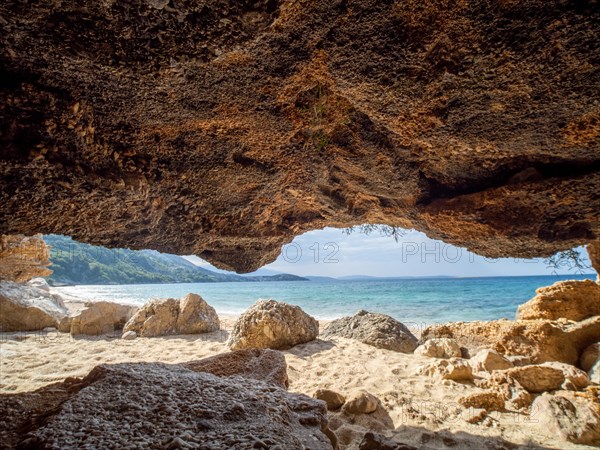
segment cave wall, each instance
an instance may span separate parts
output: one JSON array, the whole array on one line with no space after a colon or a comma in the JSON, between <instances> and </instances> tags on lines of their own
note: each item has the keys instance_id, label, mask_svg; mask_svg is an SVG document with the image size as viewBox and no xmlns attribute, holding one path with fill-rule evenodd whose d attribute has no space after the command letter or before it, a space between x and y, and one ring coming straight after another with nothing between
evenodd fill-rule
<instances>
[{"instance_id":1,"label":"cave wall","mask_svg":"<svg viewBox=\"0 0 600 450\"><path fill-rule=\"evenodd\" d=\"M540 257L600 238L600 100L600 12L595 1L488 0L398 1L279 1L103 0L88 2L43 0L35 3L5 0L0 5L0 233L61 233L87 243L198 255L220 267L248 272L276 258L282 245L303 231L330 226L344 227L364 223L383 223L421 230L431 236L487 256Z\"/></svg>"}]
</instances>

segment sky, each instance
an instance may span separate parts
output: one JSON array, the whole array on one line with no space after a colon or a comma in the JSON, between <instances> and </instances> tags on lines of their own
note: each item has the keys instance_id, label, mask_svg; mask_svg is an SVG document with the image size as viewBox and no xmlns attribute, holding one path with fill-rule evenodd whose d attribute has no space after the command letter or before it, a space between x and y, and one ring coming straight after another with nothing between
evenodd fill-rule
<instances>
[{"instance_id":1,"label":"sky","mask_svg":"<svg viewBox=\"0 0 600 450\"><path fill-rule=\"evenodd\" d=\"M565 270L555 271L547 267L543 259L517 259L513 258L493 259L484 258L457 247L427 238L423 233L412 230L406 230L406 234L396 242L393 237L383 236L377 231L367 235L356 232L347 235L342 229L326 228L322 230L312 231L296 237L293 242L285 246L276 261L267 265L255 273L269 275L270 271L288 273L303 276L318 276L337 277L363 275L381 277L422 276L448 276L465 277L547 275L555 273L576 273ZM191 261L208 269L217 270L208 263L196 257L186 257ZM585 262L589 267L589 260L584 249L579 248ZM585 273L592 273L594 269L587 269Z\"/></svg>"}]
</instances>

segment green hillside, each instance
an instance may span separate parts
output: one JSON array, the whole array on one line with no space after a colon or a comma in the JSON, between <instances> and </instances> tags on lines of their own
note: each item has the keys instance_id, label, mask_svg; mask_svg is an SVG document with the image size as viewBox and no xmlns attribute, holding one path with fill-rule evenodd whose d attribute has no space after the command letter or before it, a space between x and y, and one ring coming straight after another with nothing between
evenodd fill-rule
<instances>
[{"instance_id":1,"label":"green hillside","mask_svg":"<svg viewBox=\"0 0 600 450\"><path fill-rule=\"evenodd\" d=\"M126 249L110 249L77 242L66 236L54 235L45 235L44 239L51 248L50 253L53 273L47 280L54 284L137 284L160 283L217 282L266 281L297 281L306 279L297 276L285 274L270 276L246 277L234 274L218 273L196 266L180 256L165 254L152 250L135 251Z\"/></svg>"}]
</instances>

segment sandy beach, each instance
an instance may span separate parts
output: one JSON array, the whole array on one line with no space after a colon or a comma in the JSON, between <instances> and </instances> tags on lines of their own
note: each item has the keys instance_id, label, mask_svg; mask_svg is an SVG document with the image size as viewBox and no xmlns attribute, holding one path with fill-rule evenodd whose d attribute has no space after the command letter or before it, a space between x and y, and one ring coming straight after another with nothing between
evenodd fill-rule
<instances>
[{"instance_id":1,"label":"sandy beach","mask_svg":"<svg viewBox=\"0 0 600 450\"><path fill-rule=\"evenodd\" d=\"M474 449L491 448L543 448L580 449L592 447L567 443L548 435L535 421L535 414L530 417L521 414L492 412L479 425L467 422L474 412L458 405L457 401L460 396L479 391L472 384L435 380L415 373L418 366L428 362L430 358L378 349L349 339L338 338L330 340L316 340L285 351L291 391L312 395L317 388L329 388L346 395L358 389L365 389L379 398L383 407L382 411L370 416L368 425L358 420L355 424L339 421L335 413L329 418L333 427L339 427L336 431L342 448L349 449L357 448L356 436L365 425L381 433L417 447ZM66 378L84 376L95 366L106 363L158 361L168 363L177 363L195 360L228 351L225 342L235 320L234 316L220 316L222 327L220 331L202 335L143 338L127 341L114 336L84 337L73 338L70 334L54 332L4 333L0 335L1 376L0 393L11 393L31 391Z\"/></svg>"}]
</instances>

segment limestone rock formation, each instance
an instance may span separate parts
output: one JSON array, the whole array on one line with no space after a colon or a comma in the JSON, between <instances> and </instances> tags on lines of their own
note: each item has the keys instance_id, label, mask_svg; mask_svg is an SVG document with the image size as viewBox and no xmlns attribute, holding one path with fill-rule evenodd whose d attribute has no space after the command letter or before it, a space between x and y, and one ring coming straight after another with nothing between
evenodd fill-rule
<instances>
[{"instance_id":1,"label":"limestone rock formation","mask_svg":"<svg viewBox=\"0 0 600 450\"><path fill-rule=\"evenodd\" d=\"M472 357L469 361L472 367L475 372L492 372L496 370L503 370L511 368L515 365L512 362L494 350L484 349L479 351L476 355Z\"/></svg>"},{"instance_id":2,"label":"limestone rock formation","mask_svg":"<svg viewBox=\"0 0 600 450\"><path fill-rule=\"evenodd\" d=\"M214 309L209 305L198 294L189 294L180 299L155 299L143 305L124 326L124 332L135 331L138 336L147 337L180 334L198 334L212 332L218 330L220 326L219 319Z\"/></svg>"},{"instance_id":3,"label":"limestone rock formation","mask_svg":"<svg viewBox=\"0 0 600 450\"><path fill-rule=\"evenodd\" d=\"M317 449L332 449L332 442L323 432L328 431L325 404L300 394L293 394L267 383L255 380L251 383L239 376L223 378L207 373L199 373L180 366L155 363L140 363L98 366L79 384L78 390L41 423L37 423L27 435L22 436L22 447L51 448L129 448L198 448L210 443L210 449L238 449L278 447L292 450Z\"/></svg>"},{"instance_id":4,"label":"limestone rock formation","mask_svg":"<svg viewBox=\"0 0 600 450\"><path fill-rule=\"evenodd\" d=\"M590 280L570 280L557 282L550 286L540 288L536 290L537 295L526 303L518 307L517 314L517 320L530 320L541 319L556 320L562 318L575 321L580 321L595 316L600 316L600 284Z\"/></svg>"},{"instance_id":5,"label":"limestone rock formation","mask_svg":"<svg viewBox=\"0 0 600 450\"><path fill-rule=\"evenodd\" d=\"M534 418L540 427L546 433L552 433L560 436L565 440L575 443L595 446L600 444L600 400L594 396L582 396L567 392L560 392L555 395L546 393L536 398L532 405L532 410L535 414Z\"/></svg>"},{"instance_id":6,"label":"limestone rock formation","mask_svg":"<svg viewBox=\"0 0 600 450\"><path fill-rule=\"evenodd\" d=\"M68 314L61 299L45 290L24 284L7 281L0 283L0 331L28 331L41 330L47 327L53 327L58 328L59 324Z\"/></svg>"},{"instance_id":7,"label":"limestone rock formation","mask_svg":"<svg viewBox=\"0 0 600 450\"><path fill-rule=\"evenodd\" d=\"M129 3L64 1L0 2L0 76L0 233L65 233L84 243L133 248L149 248L179 254L196 254L224 268L250 271L276 258L282 245L302 232L327 226L343 227L364 223L387 223L417 230L487 256L544 256L596 240L600 235L598 96L597 54L600 17L596 2L503 1L498 3L421 1L389 2L370 0L295 3L288 0L180 2L133 0Z\"/></svg>"},{"instance_id":8,"label":"limestone rock formation","mask_svg":"<svg viewBox=\"0 0 600 450\"><path fill-rule=\"evenodd\" d=\"M263 350L253 349L248 350L242 350L221 354L200 360L181 364L185 367L196 372L205 372L222 377L234 376L238 375L247 378L273 384L285 389L289 386L285 356L280 352L268 349Z\"/></svg>"},{"instance_id":9,"label":"limestone rock formation","mask_svg":"<svg viewBox=\"0 0 600 450\"><path fill-rule=\"evenodd\" d=\"M337 410L345 404L346 398L341 394L335 391L328 389L317 389L313 395L313 398L324 401L327 405L327 409L333 411Z\"/></svg>"},{"instance_id":10,"label":"limestone rock formation","mask_svg":"<svg viewBox=\"0 0 600 450\"><path fill-rule=\"evenodd\" d=\"M99 335L116 332L122 330L127 321L136 313L138 307L133 305L129 305L106 301L87 302L84 308L71 317L70 328L71 335Z\"/></svg>"},{"instance_id":11,"label":"limestone rock formation","mask_svg":"<svg viewBox=\"0 0 600 450\"><path fill-rule=\"evenodd\" d=\"M492 376L492 383L501 384L504 380L504 376L515 380L525 389L531 393L538 393L556 390L563 388L575 390L586 388L589 384L589 380L585 372L570 365L553 362L547 363L513 368L504 371L496 372Z\"/></svg>"},{"instance_id":12,"label":"limestone rock formation","mask_svg":"<svg viewBox=\"0 0 600 450\"><path fill-rule=\"evenodd\" d=\"M418 340L405 325L389 316L382 314L372 313L362 310L354 315L337 319L329 323L320 335L325 338L340 337L357 340L366 344L379 348L406 353L411 353L415 350Z\"/></svg>"},{"instance_id":13,"label":"limestone rock formation","mask_svg":"<svg viewBox=\"0 0 600 450\"><path fill-rule=\"evenodd\" d=\"M422 366L417 369L417 374L433 377L442 380L468 381L473 379L472 369L467 360L459 358L451 358L449 359L441 359L435 360Z\"/></svg>"},{"instance_id":14,"label":"limestone rock formation","mask_svg":"<svg viewBox=\"0 0 600 450\"><path fill-rule=\"evenodd\" d=\"M580 366L582 370L589 371L594 365L594 364L600 360L600 342L595 342L597 343L592 344L585 349L581 355L580 360Z\"/></svg>"},{"instance_id":15,"label":"limestone rock formation","mask_svg":"<svg viewBox=\"0 0 600 450\"><path fill-rule=\"evenodd\" d=\"M53 271L46 267L50 265L49 256L49 249L43 240L41 235L37 234L30 237L19 235L0 235L0 281L26 282L35 277L42 277L50 275Z\"/></svg>"},{"instance_id":16,"label":"limestone rock formation","mask_svg":"<svg viewBox=\"0 0 600 450\"><path fill-rule=\"evenodd\" d=\"M541 363L547 361L558 361L573 365L577 364L580 355L586 347L597 341L600 331L600 317L594 317L577 323L569 323L562 321L534 320L511 321L507 320L466 322L456 322L428 327L422 332L421 339L423 340L440 337L446 337L456 339L460 346L467 348L472 355L482 349L492 349L505 356L512 355L519 355L529 357L532 363Z\"/></svg>"},{"instance_id":17,"label":"limestone rock formation","mask_svg":"<svg viewBox=\"0 0 600 450\"><path fill-rule=\"evenodd\" d=\"M448 338L432 338L427 340L417 347L415 354L422 356L441 358L452 358L454 357L461 358L461 350L456 340Z\"/></svg>"},{"instance_id":18,"label":"limestone rock formation","mask_svg":"<svg viewBox=\"0 0 600 450\"><path fill-rule=\"evenodd\" d=\"M379 399L372 394L364 390L357 390L347 400L343 407L343 411L350 414L367 414L375 412L380 403Z\"/></svg>"},{"instance_id":19,"label":"limestone rock formation","mask_svg":"<svg viewBox=\"0 0 600 450\"><path fill-rule=\"evenodd\" d=\"M318 321L303 311L300 307L273 300L259 300L240 316L236 322L227 343L232 350L238 350L254 348L259 349L269 348L274 349L287 349L299 344L315 340L319 331Z\"/></svg>"},{"instance_id":20,"label":"limestone rock formation","mask_svg":"<svg viewBox=\"0 0 600 450\"><path fill-rule=\"evenodd\" d=\"M501 393L491 390L479 392L473 394L469 394L458 399L458 403L467 408L483 409L486 411L500 411L504 410L505 399Z\"/></svg>"},{"instance_id":21,"label":"limestone rock formation","mask_svg":"<svg viewBox=\"0 0 600 450\"><path fill-rule=\"evenodd\" d=\"M592 266L598 275L597 276L597 281L600 282L600 240L597 240L585 246Z\"/></svg>"}]
</instances>

